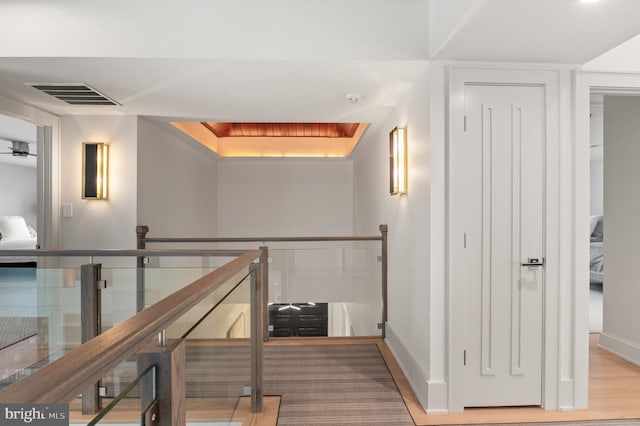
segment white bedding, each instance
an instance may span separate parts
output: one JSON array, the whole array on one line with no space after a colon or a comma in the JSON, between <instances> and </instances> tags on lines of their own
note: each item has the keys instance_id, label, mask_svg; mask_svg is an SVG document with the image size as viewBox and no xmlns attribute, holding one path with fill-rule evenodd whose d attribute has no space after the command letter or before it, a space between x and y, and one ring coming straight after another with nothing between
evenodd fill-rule
<instances>
[{"instance_id":1,"label":"white bedding","mask_svg":"<svg viewBox=\"0 0 640 426\"><path fill-rule=\"evenodd\" d=\"M591 242L590 247L590 281L593 283L603 283L603 267L604 259L603 242Z\"/></svg>"},{"instance_id":2,"label":"white bedding","mask_svg":"<svg viewBox=\"0 0 640 426\"><path fill-rule=\"evenodd\" d=\"M37 245L37 238L30 239L22 239L18 240L12 239L0 239L0 250L12 250L35 249ZM37 257L18 256L0 256L0 263L14 263L35 262Z\"/></svg>"},{"instance_id":3,"label":"white bedding","mask_svg":"<svg viewBox=\"0 0 640 426\"><path fill-rule=\"evenodd\" d=\"M590 219L590 283L603 283L604 250L603 252L604 222L602 215L593 215Z\"/></svg>"}]
</instances>

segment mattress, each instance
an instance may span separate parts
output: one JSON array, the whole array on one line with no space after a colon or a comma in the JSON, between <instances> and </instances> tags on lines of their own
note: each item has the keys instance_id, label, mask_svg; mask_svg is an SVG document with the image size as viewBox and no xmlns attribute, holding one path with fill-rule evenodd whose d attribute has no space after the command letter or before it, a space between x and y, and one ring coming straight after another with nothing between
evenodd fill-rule
<instances>
[{"instance_id":1,"label":"mattress","mask_svg":"<svg viewBox=\"0 0 640 426\"><path fill-rule=\"evenodd\" d=\"M593 283L602 283L603 281L604 254L603 247L603 242L591 242L590 247L590 281Z\"/></svg>"},{"instance_id":2,"label":"mattress","mask_svg":"<svg viewBox=\"0 0 640 426\"><path fill-rule=\"evenodd\" d=\"M36 249L37 243L37 238L21 240L0 240L0 251L7 250L31 250ZM13 263L34 262L37 260L36 256L0 256L0 263Z\"/></svg>"}]
</instances>

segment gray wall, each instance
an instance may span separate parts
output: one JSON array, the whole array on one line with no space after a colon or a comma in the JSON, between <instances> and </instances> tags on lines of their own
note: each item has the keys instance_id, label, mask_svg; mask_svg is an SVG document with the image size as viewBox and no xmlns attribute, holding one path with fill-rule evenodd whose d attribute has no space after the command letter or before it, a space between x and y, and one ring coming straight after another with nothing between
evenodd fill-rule
<instances>
[{"instance_id":1,"label":"gray wall","mask_svg":"<svg viewBox=\"0 0 640 426\"><path fill-rule=\"evenodd\" d=\"M353 168L351 160L339 159L290 159L224 159L219 162L218 183L219 198L218 213L218 225L220 236L340 236L353 234ZM376 228L369 230L371 234L376 234Z\"/></svg>"},{"instance_id":2,"label":"gray wall","mask_svg":"<svg viewBox=\"0 0 640 426\"><path fill-rule=\"evenodd\" d=\"M25 218L26 223L36 229L37 202L36 179L36 169L32 167L19 166L5 163L0 163L0 216L9 215L21 216Z\"/></svg>"},{"instance_id":3,"label":"gray wall","mask_svg":"<svg viewBox=\"0 0 640 426\"><path fill-rule=\"evenodd\" d=\"M638 188L640 180L640 119L640 97L622 96L620 97L605 97L604 118L604 158L606 159L604 167L604 248L605 252L604 283L604 313L603 332L600 343L607 348L622 355L630 360L640 363L640 312L637 305L640 298L640 285L638 285L638 258L640 258L640 246L638 242L640 235L640 198Z\"/></svg>"},{"instance_id":4,"label":"gray wall","mask_svg":"<svg viewBox=\"0 0 640 426\"><path fill-rule=\"evenodd\" d=\"M156 122L141 117L138 121L138 162L137 166L138 188L137 224L150 226L150 236L217 236L217 162L214 155L206 148L191 140L169 124Z\"/></svg>"},{"instance_id":5,"label":"gray wall","mask_svg":"<svg viewBox=\"0 0 640 426\"><path fill-rule=\"evenodd\" d=\"M73 204L73 217L61 217L61 249L130 249L136 246L135 228L136 224L137 172L137 117L100 115L98 116L62 116L61 121L60 174L61 204ZM109 143L108 200L90 200L82 199L81 187L82 183L82 142L104 142Z\"/></svg>"}]
</instances>

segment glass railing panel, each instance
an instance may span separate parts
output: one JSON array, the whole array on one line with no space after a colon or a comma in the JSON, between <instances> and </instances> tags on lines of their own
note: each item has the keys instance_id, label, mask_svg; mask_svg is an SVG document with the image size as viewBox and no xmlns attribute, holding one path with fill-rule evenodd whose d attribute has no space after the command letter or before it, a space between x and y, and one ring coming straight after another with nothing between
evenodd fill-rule
<instances>
[{"instance_id":1,"label":"glass railing panel","mask_svg":"<svg viewBox=\"0 0 640 426\"><path fill-rule=\"evenodd\" d=\"M101 292L102 326L102 332L133 316L142 308L148 307L186 286L216 269L212 267L193 266L195 267L147 267L139 269L135 268L102 268L102 277L107 283L107 288Z\"/></svg>"},{"instance_id":2,"label":"glass railing panel","mask_svg":"<svg viewBox=\"0 0 640 426\"><path fill-rule=\"evenodd\" d=\"M252 417L250 410L251 380L251 346L250 277L245 275L231 280L234 289L225 297L217 301L215 309L194 328L190 330L186 340L186 368L187 420L195 421L218 424L249 424ZM197 309L189 313L192 318L197 319L203 309Z\"/></svg>"},{"instance_id":3,"label":"glass railing panel","mask_svg":"<svg viewBox=\"0 0 640 426\"><path fill-rule=\"evenodd\" d=\"M80 345L81 334L79 270L72 268L0 268L0 389L25 377Z\"/></svg>"},{"instance_id":4,"label":"glass railing panel","mask_svg":"<svg viewBox=\"0 0 640 426\"><path fill-rule=\"evenodd\" d=\"M142 424L145 413L156 399L156 366L151 366L142 371L137 370L135 357L120 364L116 369L101 380L101 386L105 388L106 395L102 400L103 409L95 416L81 414L81 400L76 398L70 405L70 414L72 423L85 422L88 426L102 424Z\"/></svg>"},{"instance_id":5,"label":"glass railing panel","mask_svg":"<svg viewBox=\"0 0 640 426\"><path fill-rule=\"evenodd\" d=\"M340 246L311 248L279 249L269 248L269 277L270 327L272 336L315 336L319 335L338 336L367 336L380 335L378 324L382 319L382 300L381 253L380 242L343 242ZM312 325L318 321L326 323L327 334L319 334L319 329Z\"/></svg>"},{"instance_id":6,"label":"glass railing panel","mask_svg":"<svg viewBox=\"0 0 640 426\"><path fill-rule=\"evenodd\" d=\"M250 337L249 267L232 277L165 330L167 340L188 335L187 344L187 405L196 420L204 418L233 424L247 417L243 411L248 411L251 388ZM76 260L78 265L89 263L78 259L65 259L66 268L32 268L28 270L0 272L0 316L4 315L8 318L35 318L36 330L34 336L26 336L25 340L33 339L31 345L36 353L33 360L23 359L23 364L8 370L0 353L0 371L7 373L0 380L0 386L6 386L36 371L41 367L69 353L81 344L81 297L80 268L70 267ZM143 275L144 291L144 307L149 306L211 272L217 268L210 265L205 266L146 268L139 270L134 267L102 267L100 277L108 283L106 289L100 291L103 331L135 315L138 309L139 279ZM100 422L112 422L127 416L145 406L145 402L139 401L140 391L130 387L138 374L137 357L134 353L100 381L106 392L103 405L117 399L107 416L101 418ZM72 412L77 416L81 406L80 398L70 402ZM209 367L202 375L202 366ZM94 263L100 263L100 259L93 258Z\"/></svg>"},{"instance_id":7,"label":"glass railing panel","mask_svg":"<svg viewBox=\"0 0 640 426\"><path fill-rule=\"evenodd\" d=\"M249 270L248 267L227 281L164 330L166 342L186 337L186 370L187 418L199 422L204 421L225 424L242 424L243 419L250 415L249 404L251 370L250 365L250 332ZM145 268L145 291L147 305L153 304L212 271L202 268ZM102 292L103 318L109 318L110 309L126 304L130 316L135 314L134 295L126 285L119 289L118 281L124 282L131 271L112 269L102 276L113 283ZM136 366L134 361L122 363L114 372L103 379L102 383L106 388L108 397L112 397L128 385L127 379L135 376ZM121 403L125 411L132 403L126 400Z\"/></svg>"}]
</instances>

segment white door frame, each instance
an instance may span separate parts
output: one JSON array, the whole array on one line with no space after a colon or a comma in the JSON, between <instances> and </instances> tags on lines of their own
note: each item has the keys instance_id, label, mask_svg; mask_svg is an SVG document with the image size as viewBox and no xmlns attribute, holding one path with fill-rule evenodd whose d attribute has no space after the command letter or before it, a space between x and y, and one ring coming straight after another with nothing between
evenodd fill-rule
<instances>
[{"instance_id":1,"label":"white door frame","mask_svg":"<svg viewBox=\"0 0 640 426\"><path fill-rule=\"evenodd\" d=\"M60 247L60 207L59 162L60 132L59 117L49 113L7 98L0 96L0 113L22 119L38 126L38 165L37 172L38 188L37 192L38 202L37 222L38 226L38 239L42 248L54 249Z\"/></svg>"},{"instance_id":2,"label":"white door frame","mask_svg":"<svg viewBox=\"0 0 640 426\"><path fill-rule=\"evenodd\" d=\"M572 290L572 282L564 283L566 288L560 288L561 276L560 266L561 258L560 244L566 234L573 235L572 230L566 230L561 234L560 224L565 209L561 209L560 195L564 192L561 186L560 159L567 147L561 145L560 117L565 100L561 99L559 88L563 75L562 71L502 69L463 68L451 67L449 75L449 145L462 137L464 114L464 84L536 85L544 87L545 119L545 161L546 165L545 188L545 252L547 257L545 271L545 287L543 297L543 361L542 394L543 407L547 409L558 408L563 390L560 362L562 346L559 340L562 317L559 311L560 292ZM451 246L459 239L452 234L451 224L448 220L447 257L448 325L449 335L447 372L449 385L448 406L450 412L464 411L464 376L463 361L464 341L464 288L451 280L452 267L461 267L451 260ZM451 192L451 165L453 160L447 151L447 192ZM447 206L447 218L451 217L449 200ZM571 317L573 313L565 313Z\"/></svg>"},{"instance_id":3,"label":"white door frame","mask_svg":"<svg viewBox=\"0 0 640 426\"><path fill-rule=\"evenodd\" d=\"M589 151L590 139L590 97L593 92L608 95L640 95L640 74L576 71L575 76L575 116L574 129L576 153L576 170L575 174L576 184L576 201L575 221L580 227L581 232L576 235L577 253L577 264L576 275L588 283L589 277L589 240L588 236L590 207L590 155ZM585 286L584 291L576 291L576 309L579 313L578 318L587 318L583 321L578 322L579 332L588 336L589 298L589 288ZM588 342L577 349L585 355L586 359L584 368L588 370Z\"/></svg>"}]
</instances>

